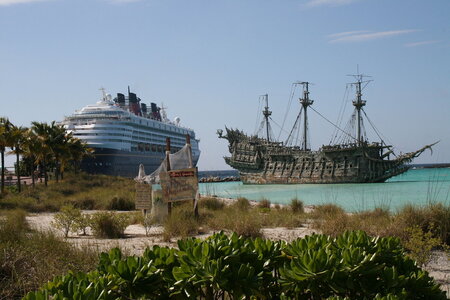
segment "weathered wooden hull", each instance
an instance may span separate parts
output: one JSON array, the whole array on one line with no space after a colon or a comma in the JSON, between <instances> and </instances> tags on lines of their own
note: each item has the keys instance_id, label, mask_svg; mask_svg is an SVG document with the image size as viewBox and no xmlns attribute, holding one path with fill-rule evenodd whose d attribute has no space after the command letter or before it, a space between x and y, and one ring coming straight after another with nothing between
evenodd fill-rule
<instances>
[{"instance_id":1,"label":"weathered wooden hull","mask_svg":"<svg viewBox=\"0 0 450 300\"><path fill-rule=\"evenodd\" d=\"M408 171L408 167L404 165L406 159L397 159L393 160L385 159L383 152L384 147L379 144L343 145L324 147L318 151L305 151L295 147L287 147L277 143L268 143L261 139L253 138L243 135L239 135L239 139L232 141L229 146L231 157L225 157L226 163L240 172L241 180L247 184L303 184L362 183L383 182L392 177Z\"/></svg>"}]
</instances>

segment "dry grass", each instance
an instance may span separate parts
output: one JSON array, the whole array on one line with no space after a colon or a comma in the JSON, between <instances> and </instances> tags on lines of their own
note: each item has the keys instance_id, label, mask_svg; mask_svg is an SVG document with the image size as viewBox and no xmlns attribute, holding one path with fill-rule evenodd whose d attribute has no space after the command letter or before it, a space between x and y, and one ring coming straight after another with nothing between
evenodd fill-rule
<instances>
[{"instance_id":1,"label":"dry grass","mask_svg":"<svg viewBox=\"0 0 450 300\"><path fill-rule=\"evenodd\" d=\"M295 198L291 200L290 207L292 211L292 212L297 213L304 213L304 203L300 200L297 198Z\"/></svg>"},{"instance_id":2,"label":"dry grass","mask_svg":"<svg viewBox=\"0 0 450 300\"><path fill-rule=\"evenodd\" d=\"M258 202L258 207L261 208L266 209L270 209L271 205L271 204L270 200L264 198L262 199Z\"/></svg>"},{"instance_id":3,"label":"dry grass","mask_svg":"<svg viewBox=\"0 0 450 300\"><path fill-rule=\"evenodd\" d=\"M29 229L25 220L26 213L23 211L8 211L0 220L0 299L12 299L19 298L28 292L36 289L55 276L67 273L69 270L86 272L91 270L96 264L98 260L98 253L91 249L78 249L50 233L36 232Z\"/></svg>"},{"instance_id":4,"label":"dry grass","mask_svg":"<svg viewBox=\"0 0 450 300\"><path fill-rule=\"evenodd\" d=\"M95 237L100 238L120 238L124 237L124 232L126 228L129 224L129 218L127 214L122 214L110 212L99 212L92 215L91 222L91 227L93 231Z\"/></svg>"},{"instance_id":5,"label":"dry grass","mask_svg":"<svg viewBox=\"0 0 450 300\"><path fill-rule=\"evenodd\" d=\"M165 241L170 241L171 238L176 237L186 237L198 234L199 228L199 221L195 218L193 209L191 203L184 203L186 204L177 205L172 208L172 212L170 216L164 221L164 230L163 237Z\"/></svg>"},{"instance_id":6,"label":"dry grass","mask_svg":"<svg viewBox=\"0 0 450 300\"><path fill-rule=\"evenodd\" d=\"M261 236L261 229L262 225L261 218L254 214L259 214L253 209L248 209L242 210L238 205L234 205L221 210L214 213L210 213L206 219L205 217L205 226L214 230L227 230L235 232L239 235L250 237L256 237Z\"/></svg>"},{"instance_id":7,"label":"dry grass","mask_svg":"<svg viewBox=\"0 0 450 300\"><path fill-rule=\"evenodd\" d=\"M48 188L41 184L37 184L34 188L27 185L22 193L9 193L0 199L0 209L9 209L20 208L32 212L58 211L63 206L70 204L79 209L131 209L134 205L134 182L130 179L100 175L90 175L82 173L78 174L70 174L66 175L65 179L58 183L54 182L49 182Z\"/></svg>"},{"instance_id":8,"label":"dry grass","mask_svg":"<svg viewBox=\"0 0 450 300\"><path fill-rule=\"evenodd\" d=\"M431 232L433 238L438 238L443 245L450 245L450 206L438 203L439 204L429 204L425 206L417 206L407 205L402 208L396 213L392 214L386 208L376 208L370 211L366 211L348 214L341 208L333 204L328 204L317 206L311 216L313 220L313 227L322 231L323 233L335 236L347 230L363 230L373 236L394 236L398 237L404 241L408 240L411 234L411 228L419 227L423 233Z\"/></svg>"},{"instance_id":9,"label":"dry grass","mask_svg":"<svg viewBox=\"0 0 450 300\"><path fill-rule=\"evenodd\" d=\"M199 207L201 208L205 208L211 210L220 210L224 208L225 206L224 202L223 201L218 199L215 197L202 197L199 202Z\"/></svg>"}]
</instances>

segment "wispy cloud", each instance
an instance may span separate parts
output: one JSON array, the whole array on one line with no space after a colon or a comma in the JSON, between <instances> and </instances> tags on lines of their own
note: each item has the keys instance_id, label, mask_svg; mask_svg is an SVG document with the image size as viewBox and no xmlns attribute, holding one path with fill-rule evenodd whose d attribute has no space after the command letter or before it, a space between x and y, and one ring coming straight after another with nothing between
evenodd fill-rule
<instances>
[{"instance_id":1,"label":"wispy cloud","mask_svg":"<svg viewBox=\"0 0 450 300\"><path fill-rule=\"evenodd\" d=\"M307 7L329 6L336 6L347 5L361 0L310 0L304 5Z\"/></svg>"},{"instance_id":2,"label":"wispy cloud","mask_svg":"<svg viewBox=\"0 0 450 300\"><path fill-rule=\"evenodd\" d=\"M17 4L27 3L36 2L47 1L45 0L0 0L0 6L7 6Z\"/></svg>"},{"instance_id":3,"label":"wispy cloud","mask_svg":"<svg viewBox=\"0 0 450 300\"><path fill-rule=\"evenodd\" d=\"M124 4L137 2L144 1L142 0L109 0L107 1L113 4Z\"/></svg>"},{"instance_id":4,"label":"wispy cloud","mask_svg":"<svg viewBox=\"0 0 450 300\"><path fill-rule=\"evenodd\" d=\"M337 33L328 35L328 37L334 39L346 36L349 36L359 34L368 33L371 31L364 30L361 30L357 31L352 31Z\"/></svg>"},{"instance_id":5,"label":"wispy cloud","mask_svg":"<svg viewBox=\"0 0 450 300\"><path fill-rule=\"evenodd\" d=\"M405 47L414 47L426 45L433 44L441 42L442 41L436 40L431 40L429 41L425 41L410 43L405 44Z\"/></svg>"},{"instance_id":6,"label":"wispy cloud","mask_svg":"<svg viewBox=\"0 0 450 300\"><path fill-rule=\"evenodd\" d=\"M332 39L328 42L332 43L347 42L359 42L380 39L385 38L402 35L419 31L414 29L410 29L406 30L396 30L376 32L366 31L355 31L338 33L327 36Z\"/></svg>"}]
</instances>

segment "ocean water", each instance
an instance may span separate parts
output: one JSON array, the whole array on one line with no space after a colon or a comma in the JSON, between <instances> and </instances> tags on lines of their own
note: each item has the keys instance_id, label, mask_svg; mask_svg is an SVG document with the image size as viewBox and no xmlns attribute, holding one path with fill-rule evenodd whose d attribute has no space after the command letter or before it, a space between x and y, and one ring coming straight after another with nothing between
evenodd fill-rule
<instances>
[{"instance_id":1,"label":"ocean water","mask_svg":"<svg viewBox=\"0 0 450 300\"><path fill-rule=\"evenodd\" d=\"M384 183L356 184L306 184L284 185L245 185L240 182L206 183L200 184L200 192L204 194L215 195L222 197L234 198L243 197L252 200L268 199L273 203L288 204L295 196L307 205L315 205L329 203L334 203L349 211L360 211L372 209L376 207L385 207L393 211L407 204L424 205L430 202L439 202L450 205L450 168L436 168L426 169L411 169L405 173L395 177Z\"/></svg>"}]
</instances>

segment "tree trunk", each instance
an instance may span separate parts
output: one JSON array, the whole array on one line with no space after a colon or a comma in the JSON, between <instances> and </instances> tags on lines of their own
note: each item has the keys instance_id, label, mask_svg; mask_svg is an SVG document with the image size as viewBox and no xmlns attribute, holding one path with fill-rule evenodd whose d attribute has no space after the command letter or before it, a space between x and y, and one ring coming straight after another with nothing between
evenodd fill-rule
<instances>
[{"instance_id":1,"label":"tree trunk","mask_svg":"<svg viewBox=\"0 0 450 300\"><path fill-rule=\"evenodd\" d=\"M60 166L60 164L57 158L56 160L55 175L56 182L59 182Z\"/></svg>"},{"instance_id":2,"label":"tree trunk","mask_svg":"<svg viewBox=\"0 0 450 300\"><path fill-rule=\"evenodd\" d=\"M34 164L33 166L31 175L32 181L32 186L34 189L35 185L35 175Z\"/></svg>"},{"instance_id":3,"label":"tree trunk","mask_svg":"<svg viewBox=\"0 0 450 300\"><path fill-rule=\"evenodd\" d=\"M16 169L17 183L18 191L20 194L21 190L21 186L20 169L19 151L18 147L16 147Z\"/></svg>"},{"instance_id":4,"label":"tree trunk","mask_svg":"<svg viewBox=\"0 0 450 300\"><path fill-rule=\"evenodd\" d=\"M47 188L48 185L48 178L47 169L45 163L43 164L44 178L44 183Z\"/></svg>"},{"instance_id":5,"label":"tree trunk","mask_svg":"<svg viewBox=\"0 0 450 300\"><path fill-rule=\"evenodd\" d=\"M2 166L1 173L1 191L2 195L4 193L5 181L5 169L4 154L4 150L1 150L1 168Z\"/></svg>"}]
</instances>

